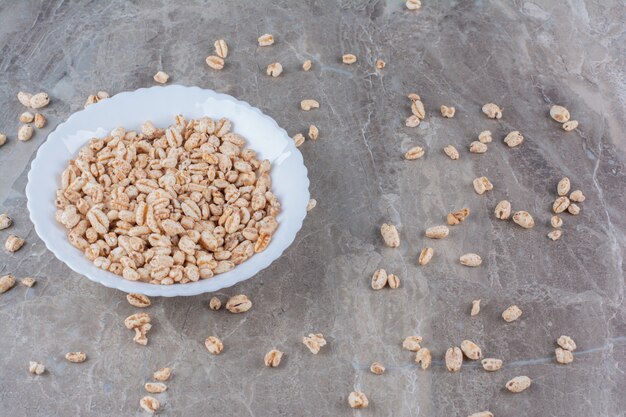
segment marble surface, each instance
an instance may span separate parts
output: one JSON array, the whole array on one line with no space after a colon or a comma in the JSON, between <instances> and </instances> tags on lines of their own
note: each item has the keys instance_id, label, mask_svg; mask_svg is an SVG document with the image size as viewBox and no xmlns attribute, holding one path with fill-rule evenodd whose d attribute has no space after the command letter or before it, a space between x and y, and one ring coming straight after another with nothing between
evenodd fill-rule
<instances>
[{"instance_id":1,"label":"marble surface","mask_svg":"<svg viewBox=\"0 0 626 417\"><path fill-rule=\"evenodd\" d=\"M27 245L15 254L0 253L0 274L37 277L38 282L31 290L19 285L0 297L0 416L96 415L100 416L143 415L138 405L144 384L158 367L171 366L175 371L167 392L159 395L162 415L279 416L462 416L488 409L498 416L625 416L626 314L623 259L626 247L625 98L625 12L622 0L470 1L424 1L421 12L408 12L401 1L310 1L120 2L25 1L0 3L0 131L7 132L10 141L0 149L0 209L15 218L14 227L0 232L2 242L11 232L27 238ZM154 325L147 348L134 343L122 320L134 311L122 293L104 288L74 273L52 256L36 235L26 213L24 191L30 160L48 132L82 106L87 96L102 89L112 94L155 84L151 76L161 68L171 75L171 83L211 88L247 101L276 119L292 135L313 123L321 129L320 140L302 146L317 204L294 243L280 260L251 280L217 295L248 294L255 307L242 316L208 310L209 296L155 300L149 309ZM17 117L23 110L14 96L20 90L49 92L53 101L44 111L50 123L28 143L16 142ZM565 215L562 240L548 241L550 210L558 180L565 175L588 196L578 217ZM485 373L477 363L467 363L460 373L448 373L441 362L445 350L467 338L476 341L487 356L503 358L506 366L498 373ZM534 215L537 225L531 231L493 218L494 204L505 198ZM424 228L444 222L446 212L466 206L473 213L444 240L426 242ZM402 338L420 333L436 359L428 371L418 370L411 353L400 348ZM581 124L577 132L565 133L547 115L552 103L564 104ZM428 111L427 120L416 130L403 126L410 111L407 93L420 93ZM555 339L565 333L578 343L574 364L565 366L554 363ZM230 51L224 71L214 72L203 63L217 38L227 39ZM400 289L374 292L369 285L372 272L381 266L403 279ZM384 248L377 229L386 220L398 224L403 242L399 249ZM469 154L466 146L484 129L493 130L494 141L485 155ZM329 343L318 356L310 355L299 339L309 332L323 332ZM511 394L502 387L515 375L529 375L535 383L525 393ZM371 402L368 410L352 411L346 401L351 390L365 391ZM262 356L274 346L287 353L279 369L264 368ZM505 107L502 121L486 120L479 108L490 100ZM472 191L471 180L483 174L492 179L495 189L482 197ZM483 255L483 266L471 269L458 265L458 256L467 251ZM513 302L525 311L520 321L506 325L499 314ZM212 334L222 337L225 347L220 356L209 355L202 342ZM527 137L521 147L509 150L500 139L515 128ZM435 248L436 256L426 268L417 265L417 252L427 244ZM424 160L403 161L402 153L416 143L426 148ZM84 364L68 364L63 356L69 350L84 350L90 358ZM49 371L38 378L27 373L29 359L42 361ZM319 99L322 108L308 114L298 109L301 98ZM267 63L281 61L285 73L276 79L264 75ZM273 48L257 48L256 37L271 32L277 39ZM451 162L441 151L449 143L461 150L461 160ZM442 103L458 109L454 119L443 119L437 110ZM468 316L472 298L482 298L483 308L478 317ZM384 363L388 371L379 377L368 370L374 360ZM340 63L342 53L356 53L359 62L349 67ZM304 58L314 62L308 74L299 69ZM388 62L384 71L373 68L378 57Z\"/></svg>"}]
</instances>

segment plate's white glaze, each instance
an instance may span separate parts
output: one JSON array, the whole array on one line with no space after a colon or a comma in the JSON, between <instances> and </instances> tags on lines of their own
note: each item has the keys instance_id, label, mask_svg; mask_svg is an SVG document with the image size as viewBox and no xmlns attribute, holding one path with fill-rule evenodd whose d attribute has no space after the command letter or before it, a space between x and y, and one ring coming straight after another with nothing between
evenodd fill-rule
<instances>
[{"instance_id":1,"label":"plate's white glaze","mask_svg":"<svg viewBox=\"0 0 626 417\"><path fill-rule=\"evenodd\" d=\"M250 278L276 260L293 241L302 224L309 198L307 170L304 165L302 156L287 133L271 118L263 114L260 110L230 96L199 88L173 85L164 87L156 87L121 93L102 101L74 114L56 128L39 149L28 176L28 183L26 188L27 204L36 232L50 250L73 270L93 280L111 288L154 296L186 296L219 290ZM64 227L55 222L55 191L59 187L61 174L70 159L74 158L80 148L92 138L104 136L113 129L120 126L130 129L138 129L143 121L150 120L157 126L167 126L173 123L173 116L183 114L187 119L207 116L217 119L225 117L233 121L233 130L248 139L248 146L255 150L261 159L269 159L272 163L272 188L281 203L282 210L278 218L279 226L270 244L264 252L255 255L231 271L200 282L163 286L129 281L94 266L80 251L69 244Z\"/></svg>"}]
</instances>

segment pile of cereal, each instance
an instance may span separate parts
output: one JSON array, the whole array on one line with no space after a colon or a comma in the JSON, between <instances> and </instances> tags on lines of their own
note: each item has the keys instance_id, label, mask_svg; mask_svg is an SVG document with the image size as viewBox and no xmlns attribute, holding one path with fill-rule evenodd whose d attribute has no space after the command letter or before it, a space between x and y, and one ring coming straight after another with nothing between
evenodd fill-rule
<instances>
[{"instance_id":1,"label":"pile of cereal","mask_svg":"<svg viewBox=\"0 0 626 417\"><path fill-rule=\"evenodd\" d=\"M280 211L280 203L271 190L270 161L257 159L255 152L244 146L246 141L242 136L231 131L231 123L228 119L213 120L207 117L188 121L177 115L174 124L165 129L157 128L149 121L143 124L140 132L116 128L108 137L92 139L64 171L56 198L56 219L67 228L69 241L97 266L130 280L161 284L185 283L209 278L228 271L267 247L278 225L276 217Z\"/></svg>"}]
</instances>

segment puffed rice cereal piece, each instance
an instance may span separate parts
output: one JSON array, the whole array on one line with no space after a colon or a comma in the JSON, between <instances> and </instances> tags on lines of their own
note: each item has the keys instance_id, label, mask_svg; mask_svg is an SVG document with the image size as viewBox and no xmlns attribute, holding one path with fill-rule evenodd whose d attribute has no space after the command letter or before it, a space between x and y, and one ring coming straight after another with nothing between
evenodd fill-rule
<instances>
[{"instance_id":1,"label":"puffed rice cereal piece","mask_svg":"<svg viewBox=\"0 0 626 417\"><path fill-rule=\"evenodd\" d=\"M506 382L506 388L511 392L515 393L519 393L525 390L530 387L532 380L527 376L518 376Z\"/></svg>"},{"instance_id":2,"label":"puffed rice cereal piece","mask_svg":"<svg viewBox=\"0 0 626 417\"><path fill-rule=\"evenodd\" d=\"M266 354L264 358L264 362L265 366L270 367L278 367L281 361L283 354L284 353L279 350L275 349L272 349Z\"/></svg>"},{"instance_id":3,"label":"puffed rice cereal piece","mask_svg":"<svg viewBox=\"0 0 626 417\"><path fill-rule=\"evenodd\" d=\"M443 105L440 107L440 111L443 117L446 118L453 118L455 114L455 109L454 107L450 107Z\"/></svg>"},{"instance_id":4,"label":"puffed rice cereal piece","mask_svg":"<svg viewBox=\"0 0 626 417\"><path fill-rule=\"evenodd\" d=\"M509 307L502 313L502 318L507 322L511 322L515 321L520 318L522 314L522 310L516 305L513 305Z\"/></svg>"},{"instance_id":5,"label":"puffed rice cereal piece","mask_svg":"<svg viewBox=\"0 0 626 417\"><path fill-rule=\"evenodd\" d=\"M45 366L42 364L35 361L30 361L29 364L29 372L35 375L42 375L45 371Z\"/></svg>"},{"instance_id":6,"label":"puffed rice cereal piece","mask_svg":"<svg viewBox=\"0 0 626 417\"><path fill-rule=\"evenodd\" d=\"M273 35L269 34L264 34L258 38L258 45L261 46L269 46L274 44L274 39Z\"/></svg>"},{"instance_id":7,"label":"puffed rice cereal piece","mask_svg":"<svg viewBox=\"0 0 626 417\"><path fill-rule=\"evenodd\" d=\"M166 73L162 71L158 71L154 76L153 78L157 83L164 84L169 80L169 75Z\"/></svg>"},{"instance_id":8,"label":"puffed rice cereal piece","mask_svg":"<svg viewBox=\"0 0 626 417\"><path fill-rule=\"evenodd\" d=\"M5 243L5 249L9 252L15 252L19 250L24 245L25 241L25 240L14 235L9 235Z\"/></svg>"},{"instance_id":9,"label":"puffed rice cereal piece","mask_svg":"<svg viewBox=\"0 0 626 417\"><path fill-rule=\"evenodd\" d=\"M359 409L366 408L370 405L368 399L364 393L359 391L354 391L350 393L348 398L348 402L351 408L355 409Z\"/></svg>"},{"instance_id":10,"label":"puffed rice cereal piece","mask_svg":"<svg viewBox=\"0 0 626 417\"><path fill-rule=\"evenodd\" d=\"M488 118L495 119L500 119L502 116L502 110L500 107L493 103L488 103L484 105L483 104L482 111Z\"/></svg>"},{"instance_id":11,"label":"puffed rice cereal piece","mask_svg":"<svg viewBox=\"0 0 626 417\"><path fill-rule=\"evenodd\" d=\"M312 333L307 336L304 336L302 339L303 344L314 354L318 354L321 348L327 344L325 339L322 334L314 334Z\"/></svg>"},{"instance_id":12,"label":"puffed rice cereal piece","mask_svg":"<svg viewBox=\"0 0 626 417\"><path fill-rule=\"evenodd\" d=\"M344 54L342 57L342 62L345 64L349 64L347 65L353 64L357 61L357 57L355 55L351 54Z\"/></svg>"}]
</instances>

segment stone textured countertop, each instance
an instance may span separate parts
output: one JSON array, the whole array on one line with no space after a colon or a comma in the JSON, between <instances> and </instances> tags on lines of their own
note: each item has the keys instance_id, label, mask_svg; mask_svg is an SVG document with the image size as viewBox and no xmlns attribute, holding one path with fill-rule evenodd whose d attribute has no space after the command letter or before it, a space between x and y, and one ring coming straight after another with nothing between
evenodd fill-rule
<instances>
[{"instance_id":1,"label":"stone textured countertop","mask_svg":"<svg viewBox=\"0 0 626 417\"><path fill-rule=\"evenodd\" d=\"M626 13L623 0L447 1L423 0L422 11L409 12L402 1L345 0L172 2L124 1L76 2L57 0L0 3L0 130L10 138L0 150L0 212L10 213L15 225L0 232L2 243L11 232L26 238L27 244L14 255L0 250L0 275L34 276L38 283L31 289L19 284L0 296L0 416L143 416L138 401L146 394L143 387L157 368L170 365L174 372L166 393L158 395L164 416L463 416L489 409L497 416L625 416L626 404L626 317L623 258L626 252L625 99ZM189 298L155 299L148 309L154 324L146 348L134 343L122 320L138 310L127 303L123 293L105 288L71 271L47 250L29 222L24 193L30 162L50 131L82 107L88 95L103 89L113 94L155 84L151 77L160 69L171 75L170 84L195 85L232 95L264 110L292 135L316 124L321 138L300 147L310 174L312 196L319 201L286 254L253 279L218 293L222 299L243 292L255 303L249 312L237 315L208 309L209 294ZM558 180L565 175L587 196L579 216L564 215L563 237L555 243L546 237ZM19 90L49 92L53 102L43 110L49 124L26 143L17 142L18 115L24 110L15 97ZM504 369L489 374L476 362L466 362L459 373L447 373L443 360L444 351L468 338L476 342L486 356L504 359ZM492 210L502 198L534 215L536 226L530 230L496 219ZM472 214L444 240L425 239L425 228L444 223L447 212L469 206ZM420 334L434 355L431 367L423 372L400 343L406 336ZM578 345L572 365L558 365L554 358L555 340L562 334L571 335ZM373 271L381 267L401 277L400 289L373 291L369 285ZM418 92L426 106L427 118L417 129L403 125L411 111L407 93ZM224 70L212 71L204 62L219 37L227 40L230 50ZM565 105L581 126L569 134L548 116L551 104ZM385 221L398 225L403 243L397 250L384 247L378 229ZM329 342L319 355L311 355L300 340L310 332L323 333ZM488 128L495 138L484 155L468 153L468 144ZM534 382L528 391L512 395L503 386L516 375L528 375ZM350 410L346 399L353 389L365 392L371 404L367 410ZM279 368L265 368L262 356L274 346L287 353ZM220 356L209 355L202 342L212 334L222 337L225 347ZM461 267L457 258L467 251L481 254L484 263L478 268ZM486 119L480 107L490 101L505 108L502 120ZM473 192L472 179L486 175L495 188L482 196ZM507 325L500 315L511 303L522 307L522 319ZM511 130L521 130L526 140L511 150L501 140ZM430 265L418 266L416 254L428 244L436 251ZM415 144L427 150L422 160L405 161L402 153ZM63 357L69 351L85 351L89 358L84 364L69 364ZM302 113L298 103L306 97L320 100L320 110ZM285 70L278 79L267 76L264 68L271 62L281 62ZM38 377L27 372L30 359L45 363L46 373ZM272 48L258 48L256 38L268 32L277 38ZM441 150L450 143L459 149L461 159L452 162ZM441 104L456 106L456 117L444 120L438 111ZM381 361L388 370L378 377L368 370L373 361ZM481 314L470 318L471 300L482 299ZM355 66L340 63L344 52L358 56ZM300 69L305 58L313 61L309 73ZM379 57L388 64L380 71L373 65Z\"/></svg>"}]
</instances>

